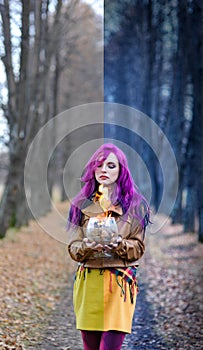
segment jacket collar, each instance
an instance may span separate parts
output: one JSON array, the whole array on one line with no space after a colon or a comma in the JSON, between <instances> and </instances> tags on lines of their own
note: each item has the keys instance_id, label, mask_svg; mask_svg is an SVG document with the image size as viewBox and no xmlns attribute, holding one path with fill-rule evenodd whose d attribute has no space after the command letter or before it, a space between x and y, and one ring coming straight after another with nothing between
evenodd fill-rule
<instances>
[{"instance_id":1,"label":"jacket collar","mask_svg":"<svg viewBox=\"0 0 203 350\"><path fill-rule=\"evenodd\" d=\"M92 204L91 204L85 208L81 210L83 214L84 214L90 217L100 215L104 212L99 203L99 201L93 201ZM119 215L122 215L123 213L122 209L120 205L111 205L108 210L108 211L112 211Z\"/></svg>"}]
</instances>

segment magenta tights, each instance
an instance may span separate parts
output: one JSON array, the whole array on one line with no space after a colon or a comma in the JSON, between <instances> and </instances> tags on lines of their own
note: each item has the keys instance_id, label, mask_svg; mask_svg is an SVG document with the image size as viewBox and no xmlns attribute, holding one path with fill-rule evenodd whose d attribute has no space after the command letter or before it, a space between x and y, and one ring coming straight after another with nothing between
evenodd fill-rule
<instances>
[{"instance_id":1,"label":"magenta tights","mask_svg":"<svg viewBox=\"0 0 203 350\"><path fill-rule=\"evenodd\" d=\"M125 333L117 331L109 331L105 332L95 331L81 331L83 341L84 349L87 350L120 350L125 336Z\"/></svg>"}]
</instances>

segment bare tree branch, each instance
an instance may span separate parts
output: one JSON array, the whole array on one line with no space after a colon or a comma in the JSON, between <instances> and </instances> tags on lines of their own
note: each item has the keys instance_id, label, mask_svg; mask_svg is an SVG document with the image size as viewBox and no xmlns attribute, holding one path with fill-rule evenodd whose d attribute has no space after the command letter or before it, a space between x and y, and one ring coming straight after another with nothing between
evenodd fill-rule
<instances>
[{"instance_id":1,"label":"bare tree branch","mask_svg":"<svg viewBox=\"0 0 203 350\"><path fill-rule=\"evenodd\" d=\"M18 88L16 92L17 96L17 101L16 105L18 112L18 133L22 139L25 137L25 128L26 120L28 109L28 101L27 97L28 91L28 78L27 80L28 73L29 51L29 29L30 23L29 19L30 13L30 0L22 0L22 22L21 39L21 43L20 66L20 70Z\"/></svg>"},{"instance_id":2,"label":"bare tree branch","mask_svg":"<svg viewBox=\"0 0 203 350\"><path fill-rule=\"evenodd\" d=\"M10 123L15 119L14 113L13 113L15 105L15 81L13 68L12 61L12 49L11 38L10 17L9 0L4 0L4 3L0 5L0 12L1 12L4 41L5 56L1 57L2 60L4 64L6 73L8 87L9 101L9 108L10 112L7 116L9 124Z\"/></svg>"}]
</instances>

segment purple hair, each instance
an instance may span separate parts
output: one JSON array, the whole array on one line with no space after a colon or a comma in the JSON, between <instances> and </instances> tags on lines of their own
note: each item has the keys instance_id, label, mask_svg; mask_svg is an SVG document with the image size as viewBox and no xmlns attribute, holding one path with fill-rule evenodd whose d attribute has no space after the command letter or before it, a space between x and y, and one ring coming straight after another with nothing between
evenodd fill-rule
<instances>
[{"instance_id":1,"label":"purple hair","mask_svg":"<svg viewBox=\"0 0 203 350\"><path fill-rule=\"evenodd\" d=\"M69 224L80 225L82 216L81 211L97 191L99 185L95 178L95 169L104 162L110 153L114 153L119 161L119 174L114 191L111 197L111 202L115 205L120 204L125 215L129 213L138 219L144 228L145 228L149 221L149 207L146 200L139 191L133 180L129 170L126 156L118 147L110 143L101 145L92 156L86 165L80 181L84 182L84 186L73 200L70 208L68 222L68 228Z\"/></svg>"}]
</instances>

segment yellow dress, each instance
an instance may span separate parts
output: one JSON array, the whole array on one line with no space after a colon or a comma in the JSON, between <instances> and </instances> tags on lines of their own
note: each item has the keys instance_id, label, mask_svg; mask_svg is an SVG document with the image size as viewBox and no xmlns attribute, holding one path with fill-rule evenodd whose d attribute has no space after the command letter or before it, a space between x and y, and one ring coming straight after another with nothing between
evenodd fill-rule
<instances>
[{"instance_id":1,"label":"yellow dress","mask_svg":"<svg viewBox=\"0 0 203 350\"><path fill-rule=\"evenodd\" d=\"M107 268L102 270L95 268L90 269L79 265L74 284L73 300L76 317L76 328L82 330L92 330L103 331L114 330L131 333L132 321L136 303L137 289L137 285L135 277L130 283L125 280L123 272L127 269L112 269ZM131 266L126 273L133 269Z\"/></svg>"}]
</instances>

